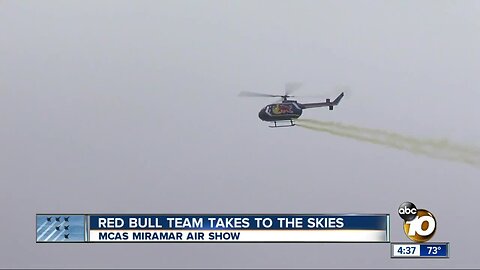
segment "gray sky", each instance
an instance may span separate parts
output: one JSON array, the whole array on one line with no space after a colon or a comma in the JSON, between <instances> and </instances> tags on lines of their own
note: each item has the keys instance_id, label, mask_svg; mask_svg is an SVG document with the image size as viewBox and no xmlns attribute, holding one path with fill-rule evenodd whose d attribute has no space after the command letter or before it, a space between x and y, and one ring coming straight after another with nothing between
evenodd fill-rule
<instances>
[{"instance_id":1,"label":"gray sky","mask_svg":"<svg viewBox=\"0 0 480 270\"><path fill-rule=\"evenodd\" d=\"M465 144L479 145L480 55L480 1L1 1L0 6L0 190L1 223L0 267L276 267L449 267L480 267L476 248L479 238L476 228L480 170L467 165L434 159L299 128L270 129L256 117L259 109L273 100L240 98L236 95L242 90L280 93L287 81L301 81L305 84L299 94L337 94L335 86L348 85L351 90L336 110L317 109L306 111L302 117L384 129L421 137L448 138ZM439 224L434 241L450 241L452 251L450 260L391 260L388 244L81 244L77 245L35 244L35 214L48 212L175 213L298 213L351 212L392 214L392 241L406 241L396 209L402 202L408 200L434 213Z\"/></svg>"}]
</instances>

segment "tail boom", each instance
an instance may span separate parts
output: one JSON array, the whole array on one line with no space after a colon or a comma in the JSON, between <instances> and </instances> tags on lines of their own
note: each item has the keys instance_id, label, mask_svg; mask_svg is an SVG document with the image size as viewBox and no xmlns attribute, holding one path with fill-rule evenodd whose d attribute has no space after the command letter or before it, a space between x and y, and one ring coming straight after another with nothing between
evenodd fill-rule
<instances>
[{"instance_id":1,"label":"tail boom","mask_svg":"<svg viewBox=\"0 0 480 270\"><path fill-rule=\"evenodd\" d=\"M301 104L302 109L314 108L321 107L329 107L329 110L333 110L333 107L338 105L343 97L344 95L343 91L334 101L330 101L330 99L326 99L326 102L316 103L311 103Z\"/></svg>"}]
</instances>

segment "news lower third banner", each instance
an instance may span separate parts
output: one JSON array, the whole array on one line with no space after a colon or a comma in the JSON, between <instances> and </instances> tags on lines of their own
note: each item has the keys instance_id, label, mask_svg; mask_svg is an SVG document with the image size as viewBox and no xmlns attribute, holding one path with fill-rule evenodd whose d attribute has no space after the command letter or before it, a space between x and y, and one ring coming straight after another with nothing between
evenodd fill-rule
<instances>
[{"instance_id":1,"label":"news lower third banner","mask_svg":"<svg viewBox=\"0 0 480 270\"><path fill-rule=\"evenodd\" d=\"M324 215L320 214L294 215L290 214L260 215L241 215L237 214L225 215L183 215L171 214L151 215L83 214L37 214L36 219L36 238L38 243L59 242L86 242L90 243L103 242L250 242L289 242L293 243L314 242L390 242L390 219L388 214L332 214Z\"/></svg>"}]
</instances>

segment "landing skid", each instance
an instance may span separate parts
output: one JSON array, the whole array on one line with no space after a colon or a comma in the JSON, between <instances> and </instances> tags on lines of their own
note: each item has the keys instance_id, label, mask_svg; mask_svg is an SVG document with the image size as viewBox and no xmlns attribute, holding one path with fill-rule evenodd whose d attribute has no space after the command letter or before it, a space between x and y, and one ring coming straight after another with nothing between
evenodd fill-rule
<instances>
[{"instance_id":1,"label":"landing skid","mask_svg":"<svg viewBox=\"0 0 480 270\"><path fill-rule=\"evenodd\" d=\"M272 121L274 122L274 126L268 126L271 128L287 127L290 127L295 126L295 122L294 124L293 120L290 120L290 124L284 125L277 125L277 122L276 121Z\"/></svg>"}]
</instances>

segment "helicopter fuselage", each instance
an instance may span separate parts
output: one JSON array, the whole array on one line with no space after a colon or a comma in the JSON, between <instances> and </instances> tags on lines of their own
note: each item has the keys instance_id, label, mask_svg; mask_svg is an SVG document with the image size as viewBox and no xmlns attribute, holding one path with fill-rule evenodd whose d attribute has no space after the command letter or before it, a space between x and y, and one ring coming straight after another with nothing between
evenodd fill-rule
<instances>
[{"instance_id":1,"label":"helicopter fuselage","mask_svg":"<svg viewBox=\"0 0 480 270\"><path fill-rule=\"evenodd\" d=\"M261 120L269 122L282 121L286 121L299 118L302 114L302 109L301 104L293 100L287 100L280 103L270 104L265 107L260 111L258 115Z\"/></svg>"}]
</instances>

